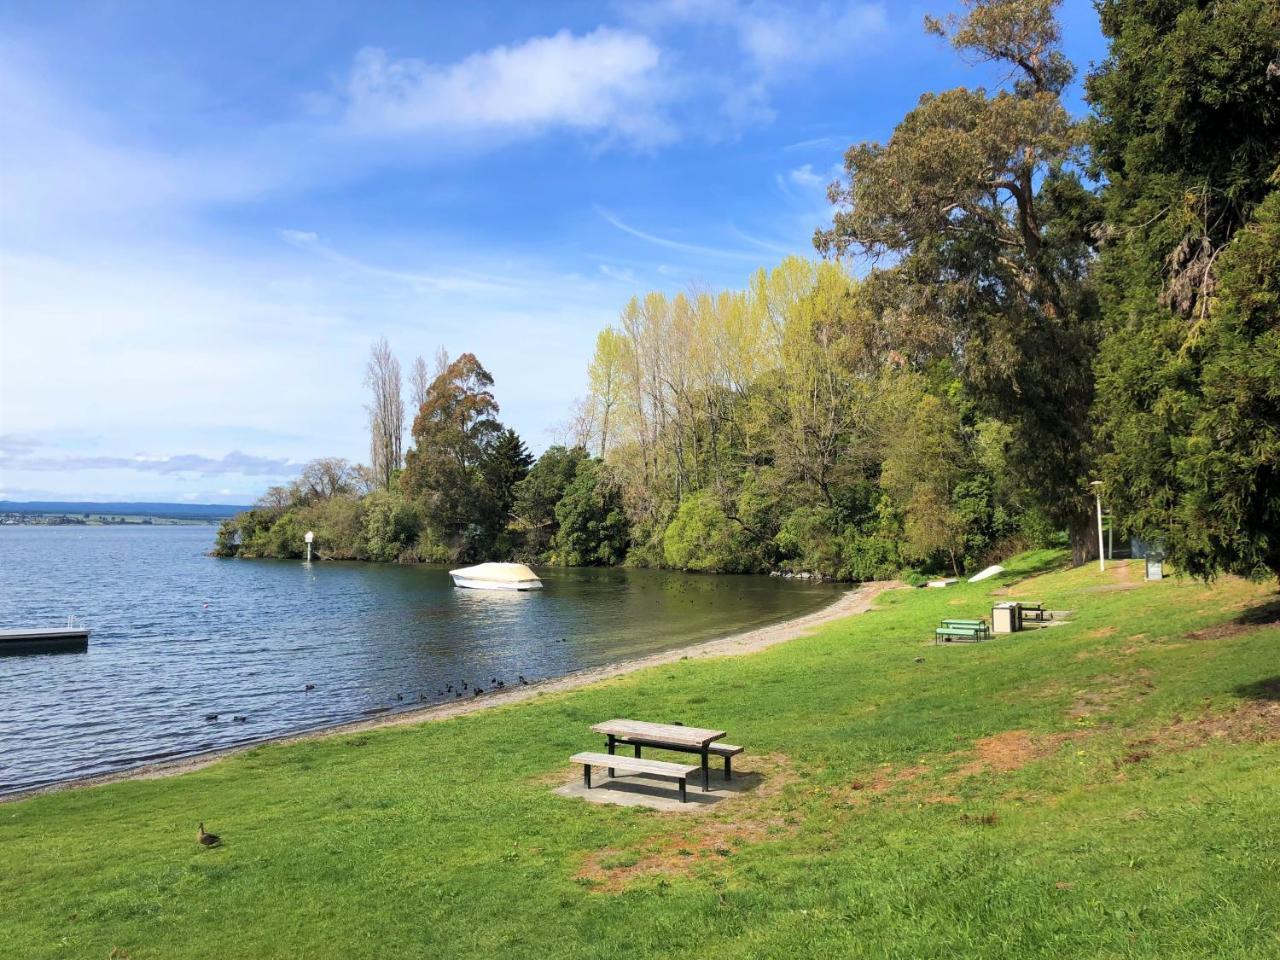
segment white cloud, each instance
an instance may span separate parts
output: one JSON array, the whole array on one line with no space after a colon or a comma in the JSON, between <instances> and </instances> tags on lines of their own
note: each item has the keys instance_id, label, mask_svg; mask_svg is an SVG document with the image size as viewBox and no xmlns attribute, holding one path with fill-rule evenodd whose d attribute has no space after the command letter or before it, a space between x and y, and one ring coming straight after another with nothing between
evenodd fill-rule
<instances>
[{"instance_id":1,"label":"white cloud","mask_svg":"<svg viewBox=\"0 0 1280 960\"><path fill-rule=\"evenodd\" d=\"M800 167L790 170L787 176L790 181L798 186L808 189L820 189L824 190L830 181L814 171L812 165L806 163Z\"/></svg>"},{"instance_id":2,"label":"white cloud","mask_svg":"<svg viewBox=\"0 0 1280 960\"><path fill-rule=\"evenodd\" d=\"M660 67L661 51L646 35L603 27L581 36L563 30L551 36L536 37L512 46L499 46L445 66L413 58L393 59L381 48L366 48L357 53L345 90L347 120L355 130L371 133L458 132L534 134L557 128L613 135L648 146L672 140L675 132L659 112L667 91Z\"/></svg>"}]
</instances>

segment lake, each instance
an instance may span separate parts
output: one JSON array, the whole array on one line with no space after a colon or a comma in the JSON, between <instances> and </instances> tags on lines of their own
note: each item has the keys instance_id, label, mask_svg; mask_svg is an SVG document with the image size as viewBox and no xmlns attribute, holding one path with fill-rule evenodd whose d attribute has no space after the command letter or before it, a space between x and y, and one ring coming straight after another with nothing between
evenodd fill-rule
<instances>
[{"instance_id":1,"label":"lake","mask_svg":"<svg viewBox=\"0 0 1280 960\"><path fill-rule=\"evenodd\" d=\"M537 568L546 589L520 594L457 589L443 567L209 558L215 530L212 526L4 527L0 527L0 627L59 626L70 613L84 618L93 632L87 652L50 655L0 656L0 794L359 719L371 711L404 709L455 699L447 685L490 688L493 676L512 685L642 656L803 615L832 602L846 587L758 576L711 576L645 570Z\"/></svg>"}]
</instances>

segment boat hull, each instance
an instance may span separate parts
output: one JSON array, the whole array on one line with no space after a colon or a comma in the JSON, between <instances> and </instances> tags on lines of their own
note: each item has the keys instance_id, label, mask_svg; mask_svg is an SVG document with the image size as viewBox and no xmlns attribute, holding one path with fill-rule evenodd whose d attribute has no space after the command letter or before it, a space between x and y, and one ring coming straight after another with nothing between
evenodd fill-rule
<instances>
[{"instance_id":1,"label":"boat hull","mask_svg":"<svg viewBox=\"0 0 1280 960\"><path fill-rule=\"evenodd\" d=\"M485 580L455 575L451 575L454 583L458 587L473 589L509 591L529 591L542 589L541 581L499 581Z\"/></svg>"}]
</instances>

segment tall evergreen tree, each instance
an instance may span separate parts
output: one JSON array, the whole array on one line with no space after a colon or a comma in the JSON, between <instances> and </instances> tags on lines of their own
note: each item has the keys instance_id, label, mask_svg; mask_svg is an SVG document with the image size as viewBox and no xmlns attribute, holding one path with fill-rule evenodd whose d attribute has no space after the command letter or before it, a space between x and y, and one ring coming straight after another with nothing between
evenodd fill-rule
<instances>
[{"instance_id":1,"label":"tall evergreen tree","mask_svg":"<svg viewBox=\"0 0 1280 960\"><path fill-rule=\"evenodd\" d=\"M1280 571L1280 413L1280 314L1277 307L1277 200L1262 201L1280 185L1280 3L1271 0L1107 0L1100 5L1103 29L1111 43L1109 57L1089 79L1089 97L1096 113L1091 132L1104 189L1107 231L1100 272L1106 333L1098 365L1100 433L1108 448L1103 467L1109 495L1124 523L1149 538L1165 540L1173 561L1194 573Z\"/></svg>"}]
</instances>

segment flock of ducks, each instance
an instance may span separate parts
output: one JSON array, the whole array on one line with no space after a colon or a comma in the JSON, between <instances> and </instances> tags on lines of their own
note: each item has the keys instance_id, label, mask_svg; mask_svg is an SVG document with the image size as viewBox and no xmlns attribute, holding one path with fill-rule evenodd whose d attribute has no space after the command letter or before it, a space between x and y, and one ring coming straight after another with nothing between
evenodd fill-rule
<instances>
[{"instance_id":1,"label":"flock of ducks","mask_svg":"<svg viewBox=\"0 0 1280 960\"><path fill-rule=\"evenodd\" d=\"M473 685L467 680L462 680L457 688L450 682L442 689L435 690L436 699L445 699L452 693L455 700L469 694L474 697L482 696L487 690L479 685ZM508 683L494 675L489 680L491 692L505 689ZM205 721L210 723L218 721L223 716L219 713L209 713L204 716ZM386 712L390 710L391 706L382 706L363 711L367 714ZM513 683L528 687L530 681L521 673ZM231 721L235 723L246 723L249 718L245 715L236 715L231 716ZM316 690L316 683L306 683L303 689L304 694ZM417 702L427 702L428 698L425 693L419 693ZM396 701L403 702L406 696L402 693L396 693Z\"/></svg>"}]
</instances>

